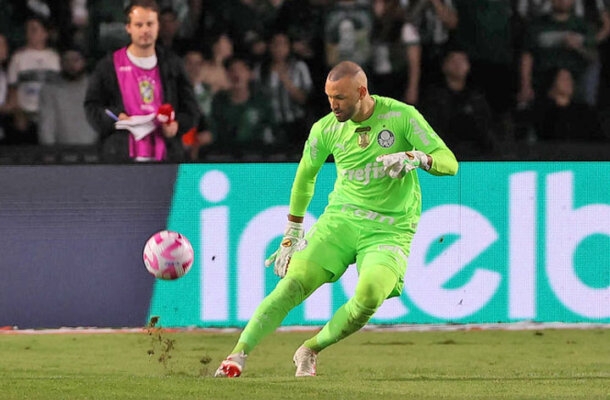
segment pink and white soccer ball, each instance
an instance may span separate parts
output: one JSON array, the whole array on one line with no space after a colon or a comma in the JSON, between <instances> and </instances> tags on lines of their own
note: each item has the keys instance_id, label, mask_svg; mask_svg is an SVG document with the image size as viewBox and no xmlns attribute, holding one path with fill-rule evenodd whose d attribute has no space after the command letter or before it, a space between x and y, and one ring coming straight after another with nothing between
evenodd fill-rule
<instances>
[{"instance_id":1,"label":"pink and white soccer ball","mask_svg":"<svg viewBox=\"0 0 610 400\"><path fill-rule=\"evenodd\" d=\"M191 244L185 236L175 231L163 230L156 233L149 238L144 247L143 256L144 263L148 271L154 276L159 279L168 280L175 280L185 275L190 269L193 263L194 257L194 252Z\"/></svg>"}]
</instances>

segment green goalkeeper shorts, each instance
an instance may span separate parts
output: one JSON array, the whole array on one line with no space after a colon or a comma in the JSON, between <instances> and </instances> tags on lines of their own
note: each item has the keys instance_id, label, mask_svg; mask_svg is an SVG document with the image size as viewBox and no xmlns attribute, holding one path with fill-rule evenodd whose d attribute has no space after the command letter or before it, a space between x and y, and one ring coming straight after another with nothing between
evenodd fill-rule
<instances>
[{"instance_id":1,"label":"green goalkeeper shorts","mask_svg":"<svg viewBox=\"0 0 610 400\"><path fill-rule=\"evenodd\" d=\"M291 259L313 262L333 274L331 282L338 280L351 264L356 263L357 270L379 265L389 268L396 275L396 285L388 298L398 296L402 293L410 246L417 224L417 220L411 222L409 230L400 229L387 222L375 221L336 211L324 212L306 235L307 245L304 249L294 253Z\"/></svg>"}]
</instances>

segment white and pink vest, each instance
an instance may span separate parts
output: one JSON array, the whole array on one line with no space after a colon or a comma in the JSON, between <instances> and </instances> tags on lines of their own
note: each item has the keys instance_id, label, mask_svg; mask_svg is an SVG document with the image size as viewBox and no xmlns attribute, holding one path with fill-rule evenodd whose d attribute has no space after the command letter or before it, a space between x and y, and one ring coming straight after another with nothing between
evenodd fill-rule
<instances>
[{"instance_id":1,"label":"white and pink vest","mask_svg":"<svg viewBox=\"0 0 610 400\"><path fill-rule=\"evenodd\" d=\"M139 115L146 115L157 112L159 106L163 104L163 89L158 65L151 69L144 69L134 64L128 57L126 48L122 48L113 53L115 70L121 92L126 114L130 116ZM161 161L166 158L166 147L160 126L158 126L153 133L137 141L130 133L129 138L129 151L130 157L139 160L154 160Z\"/></svg>"}]
</instances>

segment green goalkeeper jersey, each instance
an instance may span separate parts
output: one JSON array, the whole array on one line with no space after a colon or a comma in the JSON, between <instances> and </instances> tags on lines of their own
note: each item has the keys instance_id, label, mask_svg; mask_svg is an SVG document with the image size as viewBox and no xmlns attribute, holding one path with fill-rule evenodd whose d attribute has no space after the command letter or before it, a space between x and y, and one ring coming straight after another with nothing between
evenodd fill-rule
<instances>
[{"instance_id":1,"label":"green goalkeeper jersey","mask_svg":"<svg viewBox=\"0 0 610 400\"><path fill-rule=\"evenodd\" d=\"M391 178L385 174L382 163L375 160L381 155L413 150L419 150L432 156L433 162L429 173L436 175L456 175L459 164L451 151L414 107L390 98L373 95L375 101L374 112L367 120L358 123L353 121L339 122L331 112L313 125L303 151L303 155L297 170L291 193L290 214L303 217L313 195L317 173L332 153L337 171L337 177L326 211L345 211L374 220L392 219L394 226L400 227L417 221L421 213L421 193L417 172L413 171L398 179Z\"/></svg>"}]
</instances>

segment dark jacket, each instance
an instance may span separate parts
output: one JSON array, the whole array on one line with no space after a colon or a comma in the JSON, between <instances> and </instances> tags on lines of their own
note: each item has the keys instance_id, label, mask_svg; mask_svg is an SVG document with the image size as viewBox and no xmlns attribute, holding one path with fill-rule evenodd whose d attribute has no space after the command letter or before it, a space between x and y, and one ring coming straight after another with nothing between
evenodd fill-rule
<instances>
[{"instance_id":1,"label":"dark jacket","mask_svg":"<svg viewBox=\"0 0 610 400\"><path fill-rule=\"evenodd\" d=\"M546 141L549 140L555 140L593 142L603 141L605 139L598 114L596 109L588 104L577 102L571 102L565 106L558 105L553 99L547 97L536 102L533 111L533 125L538 139Z\"/></svg>"},{"instance_id":2,"label":"dark jacket","mask_svg":"<svg viewBox=\"0 0 610 400\"><path fill-rule=\"evenodd\" d=\"M419 108L422 113L432 127L452 150L458 158L493 158L499 146L491 109L483 93L477 89L468 86L461 91L453 91L443 82L434 84L425 89Z\"/></svg>"},{"instance_id":3,"label":"dark jacket","mask_svg":"<svg viewBox=\"0 0 610 400\"><path fill-rule=\"evenodd\" d=\"M98 62L90 78L84 103L87 119L99 134L102 142L102 158L106 161L129 161L128 148L128 134L124 131L117 131L114 126L114 121L105 113L105 109L109 109L117 116L125 109L113 62L113 53L109 53ZM183 161L184 157L180 136L196 125L199 118L199 111L192 85L187 76L181 59L174 54L157 46L156 52L162 83L164 98L163 102L172 104L179 127L178 135L171 139L166 139L168 160L176 162Z\"/></svg>"}]
</instances>

